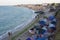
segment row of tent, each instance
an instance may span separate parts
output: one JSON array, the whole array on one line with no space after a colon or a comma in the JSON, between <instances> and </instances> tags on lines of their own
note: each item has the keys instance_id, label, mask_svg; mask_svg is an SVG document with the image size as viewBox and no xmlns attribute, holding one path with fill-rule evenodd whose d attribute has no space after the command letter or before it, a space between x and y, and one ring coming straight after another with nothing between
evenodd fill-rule
<instances>
[{"instance_id":1,"label":"row of tent","mask_svg":"<svg viewBox=\"0 0 60 40\"><path fill-rule=\"evenodd\" d=\"M56 23L57 21L54 15L50 15L49 17L45 17L42 19L38 21L40 22L36 23L39 25L36 25L32 28L29 30L29 35L31 36L27 37L27 39L25 40L54 40L54 38L56 30Z\"/></svg>"}]
</instances>

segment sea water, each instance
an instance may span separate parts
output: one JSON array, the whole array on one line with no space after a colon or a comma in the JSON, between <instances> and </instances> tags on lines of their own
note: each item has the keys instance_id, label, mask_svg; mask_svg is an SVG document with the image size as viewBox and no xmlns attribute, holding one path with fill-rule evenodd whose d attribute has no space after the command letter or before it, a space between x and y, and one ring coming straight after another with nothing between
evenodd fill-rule
<instances>
[{"instance_id":1,"label":"sea water","mask_svg":"<svg viewBox=\"0 0 60 40\"><path fill-rule=\"evenodd\" d=\"M33 11L32 10L24 7L20 7L8 6L0 6L0 36L6 33L6 32L15 28L19 25L25 23L29 20L32 20L30 19L36 15L37 14L33 13Z\"/></svg>"}]
</instances>

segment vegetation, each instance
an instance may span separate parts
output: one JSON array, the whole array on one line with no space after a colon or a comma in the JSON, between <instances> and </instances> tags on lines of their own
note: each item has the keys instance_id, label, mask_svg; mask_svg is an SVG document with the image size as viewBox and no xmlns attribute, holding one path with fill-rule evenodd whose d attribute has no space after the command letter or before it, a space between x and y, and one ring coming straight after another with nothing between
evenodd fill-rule
<instances>
[{"instance_id":1,"label":"vegetation","mask_svg":"<svg viewBox=\"0 0 60 40\"><path fill-rule=\"evenodd\" d=\"M58 13L56 17L58 21L57 22L57 27L56 25L57 29L55 40L60 40L60 11L58 11Z\"/></svg>"}]
</instances>

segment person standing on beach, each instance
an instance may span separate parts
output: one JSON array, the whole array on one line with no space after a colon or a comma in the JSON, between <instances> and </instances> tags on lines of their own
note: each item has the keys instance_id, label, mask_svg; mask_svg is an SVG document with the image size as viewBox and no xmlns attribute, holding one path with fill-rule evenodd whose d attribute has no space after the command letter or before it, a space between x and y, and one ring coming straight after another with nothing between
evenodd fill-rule
<instances>
[{"instance_id":1,"label":"person standing on beach","mask_svg":"<svg viewBox=\"0 0 60 40\"><path fill-rule=\"evenodd\" d=\"M12 33L10 32L8 32L8 40L13 40L11 39L12 37Z\"/></svg>"}]
</instances>

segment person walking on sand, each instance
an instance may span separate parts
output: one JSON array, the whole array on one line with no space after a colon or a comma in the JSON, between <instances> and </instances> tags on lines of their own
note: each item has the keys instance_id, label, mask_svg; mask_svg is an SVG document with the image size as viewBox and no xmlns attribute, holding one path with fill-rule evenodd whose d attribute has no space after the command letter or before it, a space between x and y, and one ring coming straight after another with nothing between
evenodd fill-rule
<instances>
[{"instance_id":1,"label":"person walking on sand","mask_svg":"<svg viewBox=\"0 0 60 40\"><path fill-rule=\"evenodd\" d=\"M10 32L8 32L8 39L11 40L12 36L12 33Z\"/></svg>"}]
</instances>

